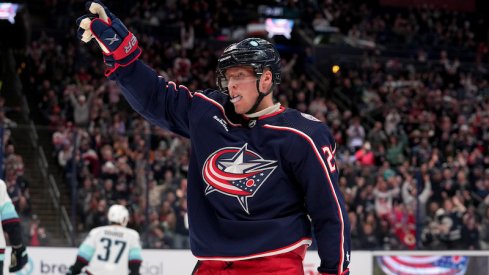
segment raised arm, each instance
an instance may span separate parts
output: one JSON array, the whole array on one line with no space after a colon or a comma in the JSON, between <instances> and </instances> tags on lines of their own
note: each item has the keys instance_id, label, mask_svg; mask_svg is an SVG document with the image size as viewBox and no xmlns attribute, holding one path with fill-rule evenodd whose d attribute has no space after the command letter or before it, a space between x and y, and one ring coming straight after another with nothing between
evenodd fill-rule
<instances>
[{"instance_id":1,"label":"raised arm","mask_svg":"<svg viewBox=\"0 0 489 275\"><path fill-rule=\"evenodd\" d=\"M97 43L103 52L103 58L107 68L105 74L112 80L116 80L122 90L123 94L135 111L152 123L187 137L189 136L189 129L188 114L192 100L193 94L185 87L164 79L138 59L142 51L139 46L136 36L126 28L122 21L113 14L99 1L87 2L87 8L90 13L77 19L78 33L79 39L86 43L93 41Z\"/></svg>"}]
</instances>

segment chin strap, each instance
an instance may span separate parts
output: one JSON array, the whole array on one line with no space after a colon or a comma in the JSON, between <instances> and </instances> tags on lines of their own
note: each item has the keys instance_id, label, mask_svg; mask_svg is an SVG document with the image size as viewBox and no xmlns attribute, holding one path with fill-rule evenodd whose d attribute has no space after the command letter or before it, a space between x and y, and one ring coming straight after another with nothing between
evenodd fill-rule
<instances>
[{"instance_id":1,"label":"chin strap","mask_svg":"<svg viewBox=\"0 0 489 275\"><path fill-rule=\"evenodd\" d=\"M273 105L265 108L261 110L251 114L244 114L245 117L249 119L258 118L262 116L272 114L280 110L281 106L282 105L278 102Z\"/></svg>"},{"instance_id":2,"label":"chin strap","mask_svg":"<svg viewBox=\"0 0 489 275\"><path fill-rule=\"evenodd\" d=\"M259 95L255 103L251 108L251 109L246 112L246 114L251 114L256 112L256 110L263 99L264 97L268 95L272 92L275 85L276 84L272 84L271 88L266 92L264 93L260 92L259 83L261 76L261 74L259 78L258 76L256 82L257 91Z\"/></svg>"}]
</instances>

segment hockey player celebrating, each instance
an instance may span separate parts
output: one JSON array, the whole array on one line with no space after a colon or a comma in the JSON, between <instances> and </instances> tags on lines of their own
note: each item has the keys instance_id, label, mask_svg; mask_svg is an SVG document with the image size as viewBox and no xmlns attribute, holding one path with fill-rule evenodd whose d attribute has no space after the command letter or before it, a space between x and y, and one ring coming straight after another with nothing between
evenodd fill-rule
<instances>
[{"instance_id":1,"label":"hockey player celebrating","mask_svg":"<svg viewBox=\"0 0 489 275\"><path fill-rule=\"evenodd\" d=\"M6 246L6 241L4 235L4 231L8 235L12 250L9 268L9 272L16 272L22 269L28 263L28 257L26 249L22 239L22 232L19 217L11 200L7 192L7 188L6 183L2 180L0 180L0 213L2 224L0 228L0 275L3 274L4 258L4 254Z\"/></svg>"},{"instance_id":2,"label":"hockey player celebrating","mask_svg":"<svg viewBox=\"0 0 489 275\"><path fill-rule=\"evenodd\" d=\"M88 236L80 246L75 264L70 267L67 275L80 274L85 266L84 274L92 274L96 275L103 274L121 274L140 275L139 271L142 261L140 240L139 233L126 227L129 220L129 214L127 209L121 205L113 205L109 208L108 215L108 219L110 225L98 227L91 230Z\"/></svg>"},{"instance_id":3,"label":"hockey player celebrating","mask_svg":"<svg viewBox=\"0 0 489 275\"><path fill-rule=\"evenodd\" d=\"M91 14L80 17L77 21L79 38L85 42L95 40L102 49L108 78L117 82L132 108L152 123L191 139L192 144L187 193L191 251L199 259L193 274L303 274L303 260L307 247L311 244L313 229L321 262L318 269L321 274L349 275L350 246L349 223L344 201L338 185L338 173L334 157L336 145L328 128L314 117L274 103L272 91L280 81L280 56L274 45L264 39L250 38L228 46L218 60L217 83L220 90L190 91L186 87L165 79L138 59L141 53L136 37L99 1L86 4Z\"/></svg>"}]
</instances>

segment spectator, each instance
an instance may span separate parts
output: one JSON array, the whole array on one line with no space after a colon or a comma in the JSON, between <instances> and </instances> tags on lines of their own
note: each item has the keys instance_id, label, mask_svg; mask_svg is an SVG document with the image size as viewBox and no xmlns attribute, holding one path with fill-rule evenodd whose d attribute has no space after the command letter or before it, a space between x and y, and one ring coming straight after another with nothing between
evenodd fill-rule
<instances>
[{"instance_id":1,"label":"spectator","mask_svg":"<svg viewBox=\"0 0 489 275\"><path fill-rule=\"evenodd\" d=\"M355 158L359 165L364 166L371 166L375 165L375 158L374 154L371 150L371 146L369 142L365 142L362 147L362 148L355 152Z\"/></svg>"},{"instance_id":2,"label":"spectator","mask_svg":"<svg viewBox=\"0 0 489 275\"><path fill-rule=\"evenodd\" d=\"M74 96L75 90L65 90L68 94L71 103L73 107L73 113L74 121L75 125L82 128L86 128L89 123L89 118L92 101L94 95L93 91L88 91L89 95L88 100L84 93L79 93L77 97Z\"/></svg>"},{"instance_id":3,"label":"spectator","mask_svg":"<svg viewBox=\"0 0 489 275\"><path fill-rule=\"evenodd\" d=\"M461 232L463 246L467 246L467 248L465 249L472 250L479 250L480 248L479 228L475 217L470 215L466 217L464 217L464 223Z\"/></svg>"},{"instance_id":4,"label":"spectator","mask_svg":"<svg viewBox=\"0 0 489 275\"><path fill-rule=\"evenodd\" d=\"M31 222L29 230L29 234L30 238L29 245L32 246L48 246L49 244L49 240L46 233L45 228L40 226L40 221L37 215L33 214L35 215L32 215Z\"/></svg>"},{"instance_id":5,"label":"spectator","mask_svg":"<svg viewBox=\"0 0 489 275\"><path fill-rule=\"evenodd\" d=\"M481 249L485 249L483 250L489 249L489 206L488 208L489 202L489 196L486 196L486 197L479 207L479 213L483 215L481 215L482 219L482 223L480 227L479 226L480 245Z\"/></svg>"},{"instance_id":6,"label":"spectator","mask_svg":"<svg viewBox=\"0 0 489 275\"><path fill-rule=\"evenodd\" d=\"M445 245L446 249L460 249L461 242L462 217L465 212L465 208L455 196L452 200L448 198L444 200L443 208L440 208L437 212L437 216L436 218L438 223L439 235L441 242Z\"/></svg>"},{"instance_id":7,"label":"spectator","mask_svg":"<svg viewBox=\"0 0 489 275\"><path fill-rule=\"evenodd\" d=\"M399 180L400 180L399 176L394 176L394 175L387 178L387 180L382 176L378 176L377 179L376 186L373 192L375 199L375 212L377 217L388 220L390 214L393 210L393 202L394 198L398 195L400 191L399 187Z\"/></svg>"},{"instance_id":8,"label":"spectator","mask_svg":"<svg viewBox=\"0 0 489 275\"><path fill-rule=\"evenodd\" d=\"M422 185L416 179L409 174L405 174L405 180L402 186L402 197L404 205L415 213L418 213L417 217L420 221L424 221L426 217L426 206L429 198L431 194L431 184L430 179L428 174L423 174L423 183L424 187L422 191L418 192L418 188Z\"/></svg>"},{"instance_id":9,"label":"spectator","mask_svg":"<svg viewBox=\"0 0 489 275\"><path fill-rule=\"evenodd\" d=\"M174 248L179 249L189 249L190 245L188 237L189 237L188 223L187 206L187 201L186 197L181 197L178 204L175 208L176 220L175 232L174 241Z\"/></svg>"},{"instance_id":10,"label":"spectator","mask_svg":"<svg viewBox=\"0 0 489 275\"><path fill-rule=\"evenodd\" d=\"M366 136L365 131L363 127L360 123L360 119L355 117L352 121L352 125L348 128L347 132L348 142L348 146L352 152L357 150L363 145L365 137Z\"/></svg>"}]
</instances>

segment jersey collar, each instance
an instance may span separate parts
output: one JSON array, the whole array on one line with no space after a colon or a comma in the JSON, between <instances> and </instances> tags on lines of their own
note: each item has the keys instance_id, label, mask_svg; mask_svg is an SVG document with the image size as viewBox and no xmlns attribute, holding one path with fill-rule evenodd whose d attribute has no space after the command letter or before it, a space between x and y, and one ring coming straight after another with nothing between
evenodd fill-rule
<instances>
[{"instance_id":1,"label":"jersey collar","mask_svg":"<svg viewBox=\"0 0 489 275\"><path fill-rule=\"evenodd\" d=\"M247 119L261 119L277 114L277 112L281 112L281 108L282 110L283 108L280 103L277 103L257 112L250 114L244 114L243 116Z\"/></svg>"}]
</instances>

